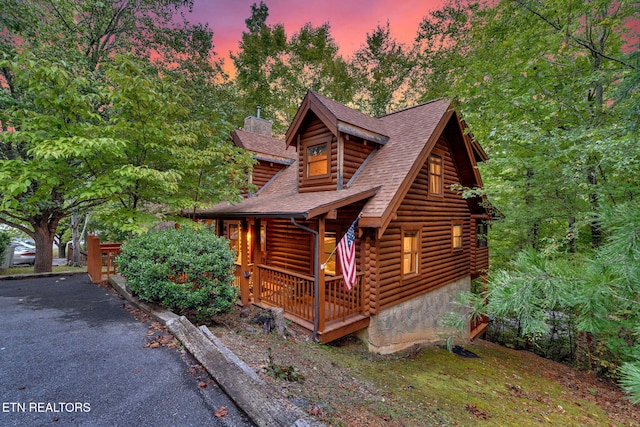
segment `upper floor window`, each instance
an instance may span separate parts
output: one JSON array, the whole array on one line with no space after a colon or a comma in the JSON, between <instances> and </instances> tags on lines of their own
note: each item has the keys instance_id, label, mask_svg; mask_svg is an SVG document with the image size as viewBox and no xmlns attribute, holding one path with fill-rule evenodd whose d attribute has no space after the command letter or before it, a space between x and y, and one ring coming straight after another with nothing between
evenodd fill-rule
<instances>
[{"instance_id":1,"label":"upper floor window","mask_svg":"<svg viewBox=\"0 0 640 427\"><path fill-rule=\"evenodd\" d=\"M402 248L402 275L418 274L419 270L419 236L419 231L403 231Z\"/></svg>"},{"instance_id":2,"label":"upper floor window","mask_svg":"<svg viewBox=\"0 0 640 427\"><path fill-rule=\"evenodd\" d=\"M429 155L429 194L434 195L441 196L443 193L443 174L442 157L435 155Z\"/></svg>"},{"instance_id":3,"label":"upper floor window","mask_svg":"<svg viewBox=\"0 0 640 427\"><path fill-rule=\"evenodd\" d=\"M306 176L311 177L324 176L328 175L329 171L328 143L322 143L324 144L315 145L308 147L306 151Z\"/></svg>"},{"instance_id":4,"label":"upper floor window","mask_svg":"<svg viewBox=\"0 0 640 427\"><path fill-rule=\"evenodd\" d=\"M452 248L455 250L459 250L463 248L463 225L461 224L453 224L452 227Z\"/></svg>"}]
</instances>

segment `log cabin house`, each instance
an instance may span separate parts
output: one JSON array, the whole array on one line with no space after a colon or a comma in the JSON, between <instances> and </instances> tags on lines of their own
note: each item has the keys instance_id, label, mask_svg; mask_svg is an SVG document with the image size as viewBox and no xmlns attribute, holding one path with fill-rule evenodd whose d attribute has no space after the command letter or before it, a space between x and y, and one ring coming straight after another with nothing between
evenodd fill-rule
<instances>
[{"instance_id":1,"label":"log cabin house","mask_svg":"<svg viewBox=\"0 0 640 427\"><path fill-rule=\"evenodd\" d=\"M326 343L356 331L374 352L387 353L397 351L415 344L439 340L439 321L444 313L454 310L451 301L459 291L469 290L471 280L482 276L488 268L487 224L490 217L480 198L465 199L451 186L481 187L482 183L476 164L487 159L485 152L464 130L464 124L448 100L437 100L380 117L374 118L310 91L303 100L283 140L271 137L270 122L255 117L245 120L245 130L235 130L232 135L235 144L254 153L257 162L251 179L257 190L236 204L223 204L197 212L195 220L216 220L218 233L229 238L238 255L236 275L242 304L282 308L287 318L308 329L319 342ZM357 283L350 291L345 288L340 264L335 254L336 245L357 217L356 256ZM470 336L478 335L486 324L470 326Z\"/></svg>"}]
</instances>

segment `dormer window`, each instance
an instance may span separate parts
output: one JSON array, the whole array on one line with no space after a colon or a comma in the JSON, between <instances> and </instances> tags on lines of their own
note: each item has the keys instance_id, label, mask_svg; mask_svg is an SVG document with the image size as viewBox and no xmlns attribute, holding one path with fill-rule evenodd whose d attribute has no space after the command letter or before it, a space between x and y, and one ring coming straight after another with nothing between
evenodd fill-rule
<instances>
[{"instance_id":1,"label":"dormer window","mask_svg":"<svg viewBox=\"0 0 640 427\"><path fill-rule=\"evenodd\" d=\"M329 173L329 144L327 143L320 144L309 146L306 151L306 174L307 178L327 176Z\"/></svg>"}]
</instances>

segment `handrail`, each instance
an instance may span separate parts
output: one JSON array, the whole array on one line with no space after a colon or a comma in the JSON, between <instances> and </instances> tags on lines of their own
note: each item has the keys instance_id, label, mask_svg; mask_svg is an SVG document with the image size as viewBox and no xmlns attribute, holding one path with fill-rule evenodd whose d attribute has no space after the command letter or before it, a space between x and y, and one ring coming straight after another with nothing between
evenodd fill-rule
<instances>
[{"instance_id":1,"label":"handrail","mask_svg":"<svg viewBox=\"0 0 640 427\"><path fill-rule=\"evenodd\" d=\"M301 279L313 281L315 277L311 276L302 274L294 271L281 268L273 266L263 265L265 264L259 264L258 267L265 270L269 270L281 273L290 275Z\"/></svg>"}]
</instances>

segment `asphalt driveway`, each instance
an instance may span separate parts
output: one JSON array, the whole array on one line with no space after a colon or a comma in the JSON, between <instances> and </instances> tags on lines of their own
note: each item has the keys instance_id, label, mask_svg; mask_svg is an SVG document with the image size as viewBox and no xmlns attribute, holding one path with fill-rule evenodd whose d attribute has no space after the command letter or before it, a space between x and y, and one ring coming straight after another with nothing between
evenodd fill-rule
<instances>
[{"instance_id":1,"label":"asphalt driveway","mask_svg":"<svg viewBox=\"0 0 640 427\"><path fill-rule=\"evenodd\" d=\"M111 291L91 284L86 275L75 275L9 280L0 280L0 426L73 425L96 426L239 426L252 425L223 392L199 368L195 359L173 347L144 348L149 342L150 324L135 319L125 301ZM222 408L226 408L226 415L218 418L214 414Z\"/></svg>"}]
</instances>

